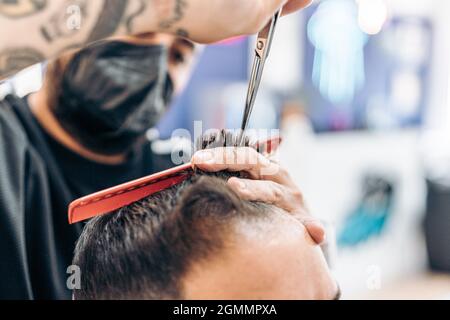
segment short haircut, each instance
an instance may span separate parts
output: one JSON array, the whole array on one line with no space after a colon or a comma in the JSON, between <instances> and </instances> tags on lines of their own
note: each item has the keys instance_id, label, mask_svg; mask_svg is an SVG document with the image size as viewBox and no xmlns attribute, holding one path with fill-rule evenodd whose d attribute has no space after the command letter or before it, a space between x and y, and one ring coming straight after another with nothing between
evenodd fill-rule
<instances>
[{"instance_id":1,"label":"short haircut","mask_svg":"<svg viewBox=\"0 0 450 320\"><path fill-rule=\"evenodd\" d=\"M269 216L271 206L260 203L253 203L241 200L227 185L226 181L231 177L241 174L224 172L216 173L197 172L194 176L181 184L160 192L113 213L95 218L88 222L77 244L73 261L81 270L81 289L73 291L75 300L129 299L183 299L182 279L195 263L206 260L223 249L226 239L230 234L234 222L245 221L259 221ZM227 133L221 133L203 138L199 145L202 149L226 145L230 146L230 141L236 144L237 138Z\"/></svg>"}]
</instances>

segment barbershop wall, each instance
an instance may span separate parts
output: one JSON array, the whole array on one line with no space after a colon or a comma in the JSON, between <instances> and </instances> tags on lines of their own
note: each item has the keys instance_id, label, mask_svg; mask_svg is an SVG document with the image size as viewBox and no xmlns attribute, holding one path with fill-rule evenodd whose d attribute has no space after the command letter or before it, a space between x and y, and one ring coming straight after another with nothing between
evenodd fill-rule
<instances>
[{"instance_id":1,"label":"barbershop wall","mask_svg":"<svg viewBox=\"0 0 450 320\"><path fill-rule=\"evenodd\" d=\"M316 135L305 129L305 125L289 123L282 156L282 160L286 163L302 188L312 212L333 223L336 228L338 238L344 232L346 223L353 227L358 225L369 234L372 221L367 220L359 224L350 218L363 210L364 179L370 175L387 181L393 188L393 200L381 231L373 231L373 235L363 241L357 242L358 236L353 234L353 243L348 239L352 234L346 238L347 243L339 245L335 268L335 272L343 287L344 297L352 298L377 296L377 291L403 281L407 281L429 269L423 230L426 208L426 196L427 158L443 145L437 139L426 138L429 134L449 127L448 107L449 59L450 55L447 18L450 11L450 4L444 1L389 1L392 17L419 17L430 21L433 32L429 71L426 87L427 95L423 102L423 115L421 120L411 126L390 126L337 133L324 133ZM429 147L430 139L436 143L433 147ZM414 91L405 94L414 95ZM359 234L360 240L365 237Z\"/></svg>"},{"instance_id":2,"label":"barbershop wall","mask_svg":"<svg viewBox=\"0 0 450 320\"><path fill-rule=\"evenodd\" d=\"M307 202L313 213L333 224L340 242L335 263L335 272L342 285L345 298L373 296L384 288L428 272L429 266L423 229L425 217L429 158L446 143L426 136L449 126L448 106L449 50L448 27L445 22L450 12L450 4L445 1L385 1L388 11L385 25L377 35L367 36L364 55L366 85L357 90L352 102L331 104L328 100L339 99L339 95L324 98L312 81L314 54L308 39L308 22L318 8L313 6L303 14L284 19L277 34L252 126L256 128L282 127L284 142L280 157L304 192ZM190 129L193 120L202 120L204 128L224 126L234 128L239 126L246 87L246 78L240 71L249 72L251 60L242 55L243 50L250 58L254 42L239 39L231 43L221 44L205 50L202 63L193 79L193 83L163 125L176 124ZM306 118L285 119L283 109L295 99L300 114L307 114ZM177 121L177 108L187 107L192 111ZM329 121L334 113L336 121ZM222 69L226 70L225 76L221 76Z\"/></svg>"},{"instance_id":3,"label":"barbershop wall","mask_svg":"<svg viewBox=\"0 0 450 320\"><path fill-rule=\"evenodd\" d=\"M377 288L368 286L369 276L374 272L380 274L380 286L413 276L427 269L426 254L421 227L425 210L425 197L426 191L420 154L417 147L418 133L415 129L388 133L364 133L326 134L319 136L309 135L292 123L285 131L285 144L282 149L281 158L301 187L310 210L323 219L332 223L339 235L348 218L361 203L364 189L364 178L369 175L375 175L387 180L394 185L394 202L388 213L388 219L381 232L371 231L374 221L367 220L352 224L352 228L367 229L368 238L352 245L338 248L338 254L334 265L336 274L347 297L368 294ZM302 139L297 138L300 134L304 135Z\"/></svg>"}]
</instances>

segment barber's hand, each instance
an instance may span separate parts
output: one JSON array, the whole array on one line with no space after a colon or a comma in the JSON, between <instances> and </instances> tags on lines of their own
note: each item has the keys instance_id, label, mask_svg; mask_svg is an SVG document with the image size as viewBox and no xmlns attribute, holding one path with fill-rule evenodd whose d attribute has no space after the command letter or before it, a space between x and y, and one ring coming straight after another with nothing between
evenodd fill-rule
<instances>
[{"instance_id":1,"label":"barber's hand","mask_svg":"<svg viewBox=\"0 0 450 320\"><path fill-rule=\"evenodd\" d=\"M172 10L174 14L172 19L165 19L169 31L175 32L185 36L196 42L205 43L215 42L239 35L255 34L261 31L278 9L283 6L283 14L288 14L299 10L310 4L313 0L172 0L174 9L166 8L164 10Z\"/></svg>"},{"instance_id":2,"label":"barber's hand","mask_svg":"<svg viewBox=\"0 0 450 320\"><path fill-rule=\"evenodd\" d=\"M230 171L235 172L246 172L250 177L250 179L231 178L228 182L229 186L244 200L253 201L258 201L271 204L283 209L299 218L306 228L313 239L318 244L322 244L325 240L325 230L323 224L309 213L305 206L302 194L291 178L287 171L281 167L278 163L271 161L252 148L216 148L197 152L193 157L192 162L195 167L208 172Z\"/></svg>"}]
</instances>

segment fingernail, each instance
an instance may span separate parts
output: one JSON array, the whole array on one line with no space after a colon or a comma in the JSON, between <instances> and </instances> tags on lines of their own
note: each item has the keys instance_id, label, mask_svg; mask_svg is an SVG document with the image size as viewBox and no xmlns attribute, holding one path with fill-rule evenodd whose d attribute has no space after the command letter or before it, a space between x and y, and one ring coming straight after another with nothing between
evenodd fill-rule
<instances>
[{"instance_id":1,"label":"fingernail","mask_svg":"<svg viewBox=\"0 0 450 320\"><path fill-rule=\"evenodd\" d=\"M317 238L318 239L314 239L319 242L319 244L323 243L326 241L326 237L327 237L325 228L324 224L320 221L316 220L310 220L312 221L308 221L306 224L310 229L314 228L315 230L315 235Z\"/></svg>"},{"instance_id":2,"label":"fingernail","mask_svg":"<svg viewBox=\"0 0 450 320\"><path fill-rule=\"evenodd\" d=\"M322 222L318 220L307 220L306 219L305 224L312 225L316 226L320 228L324 228L324 226Z\"/></svg>"},{"instance_id":3,"label":"fingernail","mask_svg":"<svg viewBox=\"0 0 450 320\"><path fill-rule=\"evenodd\" d=\"M314 220L307 223L307 224L315 227L319 229L321 229L325 231L325 227L323 223L322 222L317 220Z\"/></svg>"},{"instance_id":4,"label":"fingernail","mask_svg":"<svg viewBox=\"0 0 450 320\"><path fill-rule=\"evenodd\" d=\"M213 160L213 156L212 152L208 151L200 151L196 153L194 157L194 161L197 163L205 163L209 162Z\"/></svg>"}]
</instances>

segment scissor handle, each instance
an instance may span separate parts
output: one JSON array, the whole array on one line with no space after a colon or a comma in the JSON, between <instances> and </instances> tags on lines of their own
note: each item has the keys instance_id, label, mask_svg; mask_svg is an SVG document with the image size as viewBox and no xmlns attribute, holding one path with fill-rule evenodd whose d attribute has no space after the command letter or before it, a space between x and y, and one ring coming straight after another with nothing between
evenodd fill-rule
<instances>
[{"instance_id":1,"label":"scissor handle","mask_svg":"<svg viewBox=\"0 0 450 320\"><path fill-rule=\"evenodd\" d=\"M275 14L269 23L265 27L258 35L257 37L256 50L256 54L262 59L267 58L271 48L276 25L277 25L279 18L281 17L282 9L279 9Z\"/></svg>"}]
</instances>

